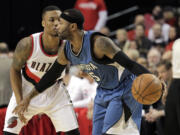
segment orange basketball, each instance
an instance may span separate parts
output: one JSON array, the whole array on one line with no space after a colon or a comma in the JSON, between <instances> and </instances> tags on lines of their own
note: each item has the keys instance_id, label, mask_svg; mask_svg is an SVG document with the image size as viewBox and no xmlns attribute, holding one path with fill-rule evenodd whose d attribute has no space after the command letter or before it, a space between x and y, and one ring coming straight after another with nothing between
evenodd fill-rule
<instances>
[{"instance_id":1,"label":"orange basketball","mask_svg":"<svg viewBox=\"0 0 180 135\"><path fill-rule=\"evenodd\" d=\"M160 80L155 75L151 74L143 74L139 76L133 81L132 88L132 94L133 96L139 103L147 105L151 105L152 104L159 100L162 94L162 85Z\"/></svg>"}]
</instances>

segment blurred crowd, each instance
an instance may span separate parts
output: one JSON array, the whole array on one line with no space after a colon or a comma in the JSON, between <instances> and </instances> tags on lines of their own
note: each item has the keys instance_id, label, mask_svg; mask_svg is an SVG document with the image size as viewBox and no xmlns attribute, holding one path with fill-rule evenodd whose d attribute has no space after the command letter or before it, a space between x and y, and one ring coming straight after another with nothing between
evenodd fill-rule
<instances>
[{"instance_id":1,"label":"blurred crowd","mask_svg":"<svg viewBox=\"0 0 180 135\"><path fill-rule=\"evenodd\" d=\"M180 37L180 14L178 11L178 9L170 6L163 6L157 5L152 9L152 13L138 14L134 17L134 28L130 30L123 29L121 28L116 30L116 33L114 41L118 47L122 49L130 58L146 67L153 73L161 77L165 82L168 88L171 82L172 78L172 65L171 61L172 57L172 47L175 40ZM160 99L158 102L150 106L146 106L144 105L142 114L142 118L141 135L164 135L163 131L165 111L164 112L165 103L164 99ZM110 30L106 27L103 27L100 31L108 36L110 34Z\"/></svg>"}]
</instances>

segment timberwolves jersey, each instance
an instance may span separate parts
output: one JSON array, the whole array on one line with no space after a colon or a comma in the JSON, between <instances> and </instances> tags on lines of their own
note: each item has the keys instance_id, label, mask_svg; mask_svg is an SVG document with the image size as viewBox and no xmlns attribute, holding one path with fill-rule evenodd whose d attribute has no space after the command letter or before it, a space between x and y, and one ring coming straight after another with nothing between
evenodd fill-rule
<instances>
[{"instance_id":1,"label":"timberwolves jersey","mask_svg":"<svg viewBox=\"0 0 180 135\"><path fill-rule=\"evenodd\" d=\"M25 65L25 66L22 71L23 75L25 79L33 84L35 84L39 82L41 77L48 71L53 64L57 58L57 54L53 55L47 55L43 49L43 47L41 41L42 41L42 37L43 33L36 33L32 35L31 34L32 42L32 49L31 54Z\"/></svg>"},{"instance_id":2,"label":"timberwolves jersey","mask_svg":"<svg viewBox=\"0 0 180 135\"><path fill-rule=\"evenodd\" d=\"M88 31L84 33L83 41L81 50L80 51L77 55L73 53L70 42L68 40L66 43L65 49L65 53L67 58L71 63L72 65L76 65L80 67L80 69L88 73L99 85L99 87L106 89L112 89L116 88L119 84L119 81L129 74L131 72L129 72L123 68L118 64L109 59L110 58L105 57L101 60L99 60L95 59L93 52L93 42L91 37L96 34L99 34L92 31Z\"/></svg>"}]
</instances>

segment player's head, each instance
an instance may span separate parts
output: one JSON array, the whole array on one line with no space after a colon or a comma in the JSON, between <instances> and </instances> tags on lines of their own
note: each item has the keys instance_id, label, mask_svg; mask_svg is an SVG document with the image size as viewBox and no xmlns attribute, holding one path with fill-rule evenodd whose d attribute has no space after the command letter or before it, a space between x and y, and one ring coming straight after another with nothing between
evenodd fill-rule
<instances>
[{"instance_id":1,"label":"player's head","mask_svg":"<svg viewBox=\"0 0 180 135\"><path fill-rule=\"evenodd\" d=\"M59 24L61 12L61 10L56 6L50 5L52 6L48 6L43 9L42 14L42 25L44 28L44 32L46 32L46 33L51 35L52 36L58 36L57 31L57 27Z\"/></svg>"},{"instance_id":2,"label":"player's head","mask_svg":"<svg viewBox=\"0 0 180 135\"><path fill-rule=\"evenodd\" d=\"M76 31L81 30L83 29L84 17L80 11L76 9L68 9L64 11L61 15L60 20L60 24L58 29L59 35L61 39L67 39L71 38L72 33Z\"/></svg>"}]
</instances>

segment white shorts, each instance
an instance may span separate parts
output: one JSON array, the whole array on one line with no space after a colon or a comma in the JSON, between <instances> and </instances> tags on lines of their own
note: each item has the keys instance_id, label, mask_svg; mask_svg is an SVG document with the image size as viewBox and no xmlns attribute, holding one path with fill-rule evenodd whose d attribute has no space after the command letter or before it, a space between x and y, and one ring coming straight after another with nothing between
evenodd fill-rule
<instances>
[{"instance_id":1,"label":"white shorts","mask_svg":"<svg viewBox=\"0 0 180 135\"><path fill-rule=\"evenodd\" d=\"M48 95L46 91L41 94L40 94L32 100L31 101L28 107L28 111L24 113L24 116L29 120L35 115L40 113L44 113L48 115L50 118L56 130L56 132L62 131L64 132L72 130L78 128L78 125L75 113L73 107L72 103L71 103L69 95L63 84L57 84L57 83L52 87L49 88L54 90ZM5 121L4 131L12 133L19 134L19 133L21 129L24 125L18 118L18 116L12 113L12 112L16 106L16 102L14 94L13 95L10 100L10 102L8 106L6 114ZM27 94L23 95L24 96Z\"/></svg>"},{"instance_id":2,"label":"white shorts","mask_svg":"<svg viewBox=\"0 0 180 135\"><path fill-rule=\"evenodd\" d=\"M139 131L135 123L131 117L129 119L126 123L125 121L125 117L124 110L121 118L115 125L112 125L114 126L110 128L106 133L114 135L140 135Z\"/></svg>"}]
</instances>

